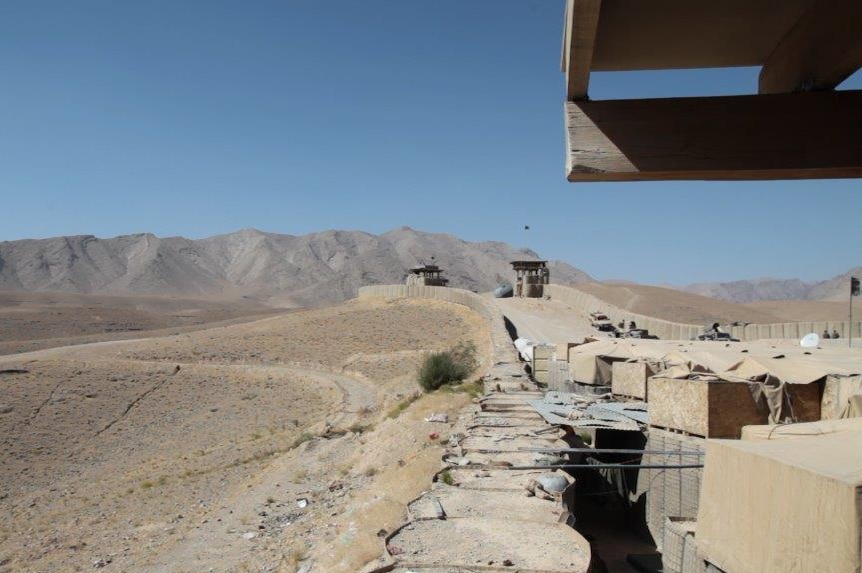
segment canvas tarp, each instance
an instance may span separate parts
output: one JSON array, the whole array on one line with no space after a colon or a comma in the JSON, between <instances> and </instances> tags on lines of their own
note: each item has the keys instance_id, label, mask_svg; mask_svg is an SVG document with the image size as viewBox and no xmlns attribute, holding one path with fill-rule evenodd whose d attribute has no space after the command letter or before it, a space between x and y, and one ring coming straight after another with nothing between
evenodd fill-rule
<instances>
[{"instance_id":1,"label":"canvas tarp","mask_svg":"<svg viewBox=\"0 0 862 573\"><path fill-rule=\"evenodd\" d=\"M763 439L755 441L708 440L698 517L698 554L721 569L733 573L808 573L816 571L850 573L860 570L860 533L862 482L862 430L856 420L833 421L832 431L822 434L813 428L814 435L804 435L806 423L792 427L800 435L782 435L781 439Z\"/></svg>"},{"instance_id":2,"label":"canvas tarp","mask_svg":"<svg viewBox=\"0 0 862 573\"><path fill-rule=\"evenodd\" d=\"M807 437L849 432L862 431L862 418L854 418L846 420L823 420L816 422L793 424L763 425L755 425L742 427L741 439L747 441L791 439L802 437Z\"/></svg>"},{"instance_id":3,"label":"canvas tarp","mask_svg":"<svg viewBox=\"0 0 862 573\"><path fill-rule=\"evenodd\" d=\"M731 351L717 348L708 350L700 349L676 349L664 355L660 361L663 367L657 375L666 378L687 378L689 374L706 373L716 373L724 371L738 361L740 356L738 350Z\"/></svg>"},{"instance_id":4,"label":"canvas tarp","mask_svg":"<svg viewBox=\"0 0 862 573\"><path fill-rule=\"evenodd\" d=\"M573 348L569 352L569 372L572 379L577 382L596 385L610 385L612 377L612 362L630 359L633 355L628 346L619 343L615 340L602 341L592 342Z\"/></svg>"},{"instance_id":5,"label":"canvas tarp","mask_svg":"<svg viewBox=\"0 0 862 573\"><path fill-rule=\"evenodd\" d=\"M643 359L656 360L666 353L666 347L649 341L636 341L629 339L607 339L591 342L569 349L569 370L572 380L583 383L597 385L610 385L612 380L612 363L620 361L627 361Z\"/></svg>"},{"instance_id":6,"label":"canvas tarp","mask_svg":"<svg viewBox=\"0 0 862 573\"><path fill-rule=\"evenodd\" d=\"M765 401L770 411L770 423L794 419L793 402L786 390L786 384L809 384L823 382L831 375L852 375L846 364L836 364L826 360L813 359L806 356L787 356L783 354L772 355L748 356L732 366L727 371L720 374L720 378L731 381L744 381L750 384L755 401Z\"/></svg>"},{"instance_id":7,"label":"canvas tarp","mask_svg":"<svg viewBox=\"0 0 862 573\"><path fill-rule=\"evenodd\" d=\"M831 375L826 378L823 395L821 411L823 419L835 419L862 416L862 375L847 376Z\"/></svg>"}]
</instances>

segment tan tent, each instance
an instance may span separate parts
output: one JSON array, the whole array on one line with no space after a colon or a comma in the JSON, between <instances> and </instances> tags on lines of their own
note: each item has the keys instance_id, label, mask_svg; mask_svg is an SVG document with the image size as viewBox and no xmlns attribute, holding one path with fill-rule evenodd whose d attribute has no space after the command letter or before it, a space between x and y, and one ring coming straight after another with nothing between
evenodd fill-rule
<instances>
[{"instance_id":1,"label":"tan tent","mask_svg":"<svg viewBox=\"0 0 862 573\"><path fill-rule=\"evenodd\" d=\"M729 350L717 348L707 350L694 348L690 349L684 348L678 348L664 355L660 361L662 368L656 376L679 379L688 378L690 374L713 373L720 373L739 361L740 354L737 350Z\"/></svg>"},{"instance_id":2,"label":"tan tent","mask_svg":"<svg viewBox=\"0 0 862 573\"><path fill-rule=\"evenodd\" d=\"M857 419L788 426L746 429L745 435L759 437L758 441L708 440L697 527L698 555L728 573L764 573L857 572L862 564L860 541L860 523L862 519L862 429Z\"/></svg>"},{"instance_id":3,"label":"tan tent","mask_svg":"<svg viewBox=\"0 0 862 573\"><path fill-rule=\"evenodd\" d=\"M862 416L862 375L843 376L839 375L831 375L826 378L823 396L821 418L826 419L835 419Z\"/></svg>"},{"instance_id":4,"label":"tan tent","mask_svg":"<svg viewBox=\"0 0 862 573\"><path fill-rule=\"evenodd\" d=\"M610 385L612 380L612 363L637 359L657 359L666 353L666 348L651 341L636 341L629 339L608 339L587 343L570 349L568 354L569 364L569 372L572 379L577 382L596 385Z\"/></svg>"}]
</instances>

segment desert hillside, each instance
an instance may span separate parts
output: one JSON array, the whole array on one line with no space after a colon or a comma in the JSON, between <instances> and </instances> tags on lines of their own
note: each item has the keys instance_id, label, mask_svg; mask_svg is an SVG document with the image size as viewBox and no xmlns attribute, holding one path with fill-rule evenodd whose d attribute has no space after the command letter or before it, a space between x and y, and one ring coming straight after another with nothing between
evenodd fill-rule
<instances>
[{"instance_id":1,"label":"desert hillside","mask_svg":"<svg viewBox=\"0 0 862 573\"><path fill-rule=\"evenodd\" d=\"M753 323L771 323L784 321L779 316L758 308L667 288L633 284L611 284L594 282L576 285L578 289L589 293L615 306L630 310L635 313L681 323L706 325L715 322L725 324L737 321Z\"/></svg>"},{"instance_id":2,"label":"desert hillside","mask_svg":"<svg viewBox=\"0 0 862 573\"><path fill-rule=\"evenodd\" d=\"M0 510L0 572L109 570L153 572L220 571L296 571L298 561L318 563L323 571L351 573L379 554L378 531L400 525L406 503L427 487L429 476L438 468L442 449L427 436L448 426L423 421L432 411L453 413L470 400L467 393L434 393L414 402L416 369L424 353L472 341L486 363L490 339L486 321L466 308L435 301L395 301L355 301L323 309L299 311L242 324L143 340L106 342L0 357Z\"/></svg>"},{"instance_id":3,"label":"desert hillside","mask_svg":"<svg viewBox=\"0 0 862 573\"><path fill-rule=\"evenodd\" d=\"M778 301L759 301L743 305L759 312L766 312L780 318L782 322L811 321L848 321L849 306L847 301L842 302L798 300L780 300ZM862 319L862 296L853 299L853 313L854 321Z\"/></svg>"},{"instance_id":4,"label":"desert hillside","mask_svg":"<svg viewBox=\"0 0 862 573\"><path fill-rule=\"evenodd\" d=\"M360 285L402 283L407 268L432 261L444 268L452 286L486 292L511 276L510 259L539 257L530 250L519 250L500 242L469 243L450 235L426 233L404 227L379 235L355 231L331 231L295 236L248 230L196 240L179 237L160 238L148 233L104 239L88 236L59 237L47 239L0 242L0 290L121 295L165 295L191 297L251 298L280 306L314 306L342 301L354 297ZM584 272L560 261L550 264L553 279L567 283L591 280Z\"/></svg>"}]
</instances>

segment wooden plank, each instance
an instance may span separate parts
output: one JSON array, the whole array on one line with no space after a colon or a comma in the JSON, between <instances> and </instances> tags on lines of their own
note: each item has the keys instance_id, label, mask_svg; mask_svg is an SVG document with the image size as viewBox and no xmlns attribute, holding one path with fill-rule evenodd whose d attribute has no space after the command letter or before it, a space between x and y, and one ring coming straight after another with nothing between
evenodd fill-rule
<instances>
[{"instance_id":1,"label":"wooden plank","mask_svg":"<svg viewBox=\"0 0 862 573\"><path fill-rule=\"evenodd\" d=\"M768 95L566 102L567 141L567 173L569 181L788 179L862 177L862 90Z\"/></svg>"},{"instance_id":2,"label":"wooden plank","mask_svg":"<svg viewBox=\"0 0 862 573\"><path fill-rule=\"evenodd\" d=\"M806 12L778 44L765 63L759 77L759 92L763 94L786 93L800 91L833 89L862 66L862 0L819 0Z\"/></svg>"},{"instance_id":3,"label":"wooden plank","mask_svg":"<svg viewBox=\"0 0 862 573\"><path fill-rule=\"evenodd\" d=\"M701 68L762 65L776 45L815 0L604 0L592 65L592 71L610 71Z\"/></svg>"},{"instance_id":4,"label":"wooden plank","mask_svg":"<svg viewBox=\"0 0 862 573\"><path fill-rule=\"evenodd\" d=\"M624 396L643 400L647 400L647 379L657 373L650 365L645 362L615 362L612 366L612 391L614 395Z\"/></svg>"},{"instance_id":5,"label":"wooden plank","mask_svg":"<svg viewBox=\"0 0 862 573\"><path fill-rule=\"evenodd\" d=\"M722 438L739 439L742 426L748 425L763 424L767 423L768 411L765 406L757 406L747 384L733 382L698 380L673 379L654 377L648 380L650 425L682 431L707 438Z\"/></svg>"},{"instance_id":6,"label":"wooden plank","mask_svg":"<svg viewBox=\"0 0 862 573\"><path fill-rule=\"evenodd\" d=\"M566 45L564 50L567 84L567 100L572 101L587 98L589 78L601 6L601 0L568 0L566 13L567 21L565 37Z\"/></svg>"}]
</instances>

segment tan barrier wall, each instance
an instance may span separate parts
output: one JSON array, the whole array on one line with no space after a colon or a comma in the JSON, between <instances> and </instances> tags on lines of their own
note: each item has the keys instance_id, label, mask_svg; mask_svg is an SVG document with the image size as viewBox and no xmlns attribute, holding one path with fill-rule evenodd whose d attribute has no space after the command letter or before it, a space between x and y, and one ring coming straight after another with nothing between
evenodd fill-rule
<instances>
[{"instance_id":1,"label":"tan barrier wall","mask_svg":"<svg viewBox=\"0 0 862 573\"><path fill-rule=\"evenodd\" d=\"M627 322L635 321L638 327L648 329L650 333L667 340L690 340L705 331L703 326L671 322L634 313L607 303L592 295L573 288L555 284L545 285L545 294L556 300L563 302L587 314L597 311L605 313L615 324L622 320ZM732 336L742 341L761 339L798 339L813 331L821 336L824 330L837 331L842 339L847 338L851 333L851 324L847 321L822 321L820 322L795 322L771 324L751 324L744 327L740 326L731 327L730 331ZM862 321L853 321L852 326L852 338L862 338Z\"/></svg>"},{"instance_id":2,"label":"tan barrier wall","mask_svg":"<svg viewBox=\"0 0 862 573\"><path fill-rule=\"evenodd\" d=\"M782 338L795 339L802 338L807 334L813 332L821 336L825 329L830 333L837 331L842 339L846 338L852 334L853 339L862 337L862 322L854 321L851 325L850 321L809 321L807 322L797 322L770 324L752 324L745 326L736 326L731 328L731 335L742 340L748 340L770 338Z\"/></svg>"},{"instance_id":3,"label":"tan barrier wall","mask_svg":"<svg viewBox=\"0 0 862 573\"><path fill-rule=\"evenodd\" d=\"M558 300L583 312L587 315L591 312L599 311L605 313L615 324L622 320L627 324L631 321L636 322L638 328L648 329L651 334L665 340L691 340L704 331L703 326L676 323L634 313L611 305L592 295L576 289L555 284L545 285L545 294L549 295L551 299Z\"/></svg>"},{"instance_id":4,"label":"tan barrier wall","mask_svg":"<svg viewBox=\"0 0 862 573\"><path fill-rule=\"evenodd\" d=\"M516 362L518 359L511 339L506 331L502 313L488 300L472 292L456 288L415 285L373 285L361 287L358 294L358 298L386 298L390 299L401 298L417 298L437 300L465 306L478 313L490 322L493 356L494 362Z\"/></svg>"}]
</instances>

